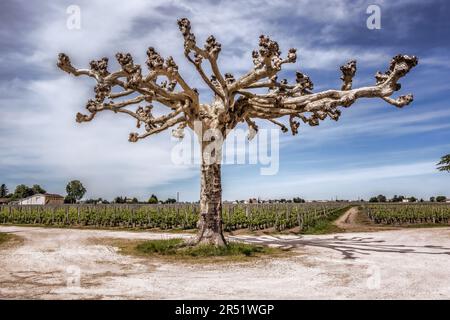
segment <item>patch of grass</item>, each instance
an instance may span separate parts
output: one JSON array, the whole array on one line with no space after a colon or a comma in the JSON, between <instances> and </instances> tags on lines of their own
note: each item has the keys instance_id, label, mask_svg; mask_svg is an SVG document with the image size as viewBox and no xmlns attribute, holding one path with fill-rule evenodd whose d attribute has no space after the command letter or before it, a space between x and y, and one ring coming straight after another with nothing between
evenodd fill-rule
<instances>
[{"instance_id":1,"label":"patch of grass","mask_svg":"<svg viewBox=\"0 0 450 320\"><path fill-rule=\"evenodd\" d=\"M314 235L334 233L341 232L342 230L332 223L348 210L352 207L349 207L345 207L337 210L331 214L326 217L320 219L315 222L315 224L310 226L304 230L302 230L301 234L309 234Z\"/></svg>"},{"instance_id":2,"label":"patch of grass","mask_svg":"<svg viewBox=\"0 0 450 320\"><path fill-rule=\"evenodd\" d=\"M243 262L243 263L253 261L258 258L263 259L271 257L283 257L290 256L289 249L284 249L232 241L225 247L216 247L212 245L206 245L190 246L185 244L183 239L179 238L155 240L108 239L96 240L91 243L114 246L119 248L119 252L123 254L137 256L143 258L155 258L165 260L171 262L177 262L193 264L199 263L203 264L214 263Z\"/></svg>"},{"instance_id":3,"label":"patch of grass","mask_svg":"<svg viewBox=\"0 0 450 320\"><path fill-rule=\"evenodd\" d=\"M0 245L8 240L10 235L4 233L0 233Z\"/></svg>"},{"instance_id":4,"label":"patch of grass","mask_svg":"<svg viewBox=\"0 0 450 320\"><path fill-rule=\"evenodd\" d=\"M176 254L177 250L183 243L183 239L177 238L172 239L154 240L146 241L137 245L136 250L142 253L149 254L154 254L169 255Z\"/></svg>"},{"instance_id":5,"label":"patch of grass","mask_svg":"<svg viewBox=\"0 0 450 320\"><path fill-rule=\"evenodd\" d=\"M0 248L7 247L9 247L19 245L21 244L23 239L20 237L16 235L4 233L0 233Z\"/></svg>"},{"instance_id":6,"label":"patch of grass","mask_svg":"<svg viewBox=\"0 0 450 320\"><path fill-rule=\"evenodd\" d=\"M176 239L156 240L152 240L143 242L137 245L135 249L139 252L146 254L169 255L173 255L189 257L213 257L236 256L243 256L247 257L254 256L261 254L273 253L274 249L266 246L249 244L238 242L231 242L226 246L218 247L206 244L204 245L191 246L185 245L183 239L175 238Z\"/></svg>"},{"instance_id":7,"label":"patch of grass","mask_svg":"<svg viewBox=\"0 0 450 320\"><path fill-rule=\"evenodd\" d=\"M266 246L256 245L238 242L231 242L226 246L222 247L218 247L211 245L202 245L191 247L187 247L181 250L185 254L194 257L204 257L227 256L243 256L248 257L255 256L259 254L264 254L273 253L273 249Z\"/></svg>"}]
</instances>

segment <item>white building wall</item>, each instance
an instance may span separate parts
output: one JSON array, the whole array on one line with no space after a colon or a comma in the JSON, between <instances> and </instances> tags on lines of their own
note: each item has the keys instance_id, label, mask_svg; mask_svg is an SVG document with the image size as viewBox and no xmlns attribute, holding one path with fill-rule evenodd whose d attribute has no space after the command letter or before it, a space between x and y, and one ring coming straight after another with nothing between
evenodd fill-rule
<instances>
[{"instance_id":1,"label":"white building wall","mask_svg":"<svg viewBox=\"0 0 450 320\"><path fill-rule=\"evenodd\" d=\"M45 203L45 196L43 195L37 195L21 200L20 203L22 205L44 205Z\"/></svg>"}]
</instances>

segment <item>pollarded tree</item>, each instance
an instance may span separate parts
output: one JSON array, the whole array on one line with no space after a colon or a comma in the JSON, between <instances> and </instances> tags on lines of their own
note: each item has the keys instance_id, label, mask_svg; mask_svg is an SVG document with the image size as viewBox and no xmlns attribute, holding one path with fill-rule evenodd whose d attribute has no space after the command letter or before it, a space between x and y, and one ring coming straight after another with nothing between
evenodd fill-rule
<instances>
[{"instance_id":1,"label":"pollarded tree","mask_svg":"<svg viewBox=\"0 0 450 320\"><path fill-rule=\"evenodd\" d=\"M259 39L259 49L252 52L254 67L247 73L239 77L219 71L218 60L222 46L210 35L202 48L198 45L189 20L184 18L177 21L184 40L184 55L215 96L209 104L201 101L198 91L187 84L179 72L177 65L172 57L164 58L152 47L148 48L146 65L149 71L145 74L141 65L135 63L129 53L117 53L116 58L121 68L113 73L108 70L108 58L90 61L90 69L78 69L73 67L67 54L59 53L58 68L76 76L86 75L96 80L95 97L87 102L88 115L78 113L75 119L79 122L91 121L99 112L106 110L129 115L135 119L139 129L144 124L143 132L130 134L129 141L134 142L173 127L172 134L176 137L183 138L185 128L191 128L198 136L202 154L199 230L194 243L226 244L222 231L221 208L221 145L228 132L241 122L248 124L251 138L259 131L255 119L266 120L280 127L283 132L288 131L288 127L277 119L287 116L292 134L297 134L301 121L312 126L318 125L320 121L328 117L337 121L341 114L339 107L350 107L358 98L380 98L397 107L408 105L414 99L410 94L396 98L390 97L400 88L399 79L406 75L418 62L415 56L397 55L391 60L389 69L386 73L377 72L375 85L352 89L352 81L356 71L356 61L352 60L341 67L343 84L340 89L313 93L313 82L304 74L297 71L294 83L276 78L284 64L297 62L296 49L290 49L286 57L282 57L278 43L263 35ZM161 116L153 116L153 102L166 108L168 112ZM204 68L206 62L213 75L208 76ZM267 93L261 94L261 88L267 88ZM216 147L211 148L212 141ZM135 104L135 109L129 109Z\"/></svg>"}]
</instances>

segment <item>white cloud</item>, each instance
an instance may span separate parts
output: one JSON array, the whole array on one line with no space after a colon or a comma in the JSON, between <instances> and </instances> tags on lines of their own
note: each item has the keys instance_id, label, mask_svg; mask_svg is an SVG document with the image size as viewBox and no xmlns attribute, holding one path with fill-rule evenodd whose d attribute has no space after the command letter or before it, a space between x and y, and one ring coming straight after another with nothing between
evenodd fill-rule
<instances>
[{"instance_id":1,"label":"white cloud","mask_svg":"<svg viewBox=\"0 0 450 320\"><path fill-rule=\"evenodd\" d=\"M48 81L37 81L29 84L30 95L36 98L35 105L29 105L29 100L25 99L16 103L15 111L9 110L2 115L10 121L1 124L3 130L13 130L13 134L1 137L0 151L4 157L0 158L0 167L21 166L35 168L31 176L26 172L19 171L14 174L17 180L29 179L37 181L59 180L63 183L70 179L80 178L88 187L90 196L112 197L119 194L130 194L130 186L133 186L134 195L144 196L149 189L161 184L188 178L198 172L189 167L172 165L170 161L171 142L169 136L165 134L153 137L139 143L131 144L127 141L128 133L133 130L134 122L129 119L112 114L101 114L90 123L76 124L73 117L80 108L80 103L88 98L85 86L74 79L64 78ZM60 184L58 192L62 190L64 185ZM61 90L61 88L70 88L70 90Z\"/></svg>"}]
</instances>

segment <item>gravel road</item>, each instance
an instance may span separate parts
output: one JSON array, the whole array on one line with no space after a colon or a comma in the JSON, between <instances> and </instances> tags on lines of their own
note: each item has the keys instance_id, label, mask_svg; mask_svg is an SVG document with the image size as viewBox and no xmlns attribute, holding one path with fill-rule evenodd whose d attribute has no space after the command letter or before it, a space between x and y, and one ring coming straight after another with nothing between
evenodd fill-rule
<instances>
[{"instance_id":1,"label":"gravel road","mask_svg":"<svg viewBox=\"0 0 450 320\"><path fill-rule=\"evenodd\" d=\"M0 299L30 298L35 299L371 299L389 299L393 298L410 299L450 299L450 227L351 233L315 236L237 236L232 238L251 242L293 247L292 256L288 257L266 259L245 263L190 265L121 255L116 247L100 244L102 239L148 239L178 237L188 237L188 235L158 233L6 226L0 226L0 232L12 233L23 238L21 245L5 246L0 247Z\"/></svg>"}]
</instances>

